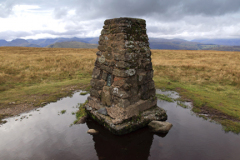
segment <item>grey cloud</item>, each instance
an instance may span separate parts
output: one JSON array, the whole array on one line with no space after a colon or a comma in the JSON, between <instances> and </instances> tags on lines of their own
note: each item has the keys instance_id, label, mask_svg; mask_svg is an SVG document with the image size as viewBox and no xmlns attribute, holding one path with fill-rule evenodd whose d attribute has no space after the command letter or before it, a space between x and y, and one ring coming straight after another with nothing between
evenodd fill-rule
<instances>
[{"instance_id":1,"label":"grey cloud","mask_svg":"<svg viewBox=\"0 0 240 160\"><path fill-rule=\"evenodd\" d=\"M54 17L58 19L62 18L67 15L68 11L68 8L64 7L60 7L62 8L58 8L56 9L55 7L54 12Z\"/></svg>"},{"instance_id":2,"label":"grey cloud","mask_svg":"<svg viewBox=\"0 0 240 160\"><path fill-rule=\"evenodd\" d=\"M18 32L14 31L2 31L4 32L0 32L0 39L2 39L9 40L18 38L23 37L29 36L32 35L30 32L16 31Z\"/></svg>"},{"instance_id":3,"label":"grey cloud","mask_svg":"<svg viewBox=\"0 0 240 160\"><path fill-rule=\"evenodd\" d=\"M135 17L147 19L147 29L150 36L156 36L154 37L164 36L172 38L176 37L178 38L198 37L214 37L229 36L233 37L240 36L238 27L233 27L231 33L228 28L231 26L238 26L240 21L240 0L146 0L80 0L50 0L52 1L42 0L35 1L29 0L23 0L19 1L9 0L0 1L0 17L6 17L12 13L12 7L15 5L22 4L37 5L43 9L53 10L53 17L61 21L66 24L65 28L66 32L58 32L46 30L41 33L47 33L58 36L85 35L91 31L101 29L103 25L103 21L106 19L120 17ZM75 15L68 16L68 11L75 10ZM31 34L38 34L37 31L32 31Z\"/></svg>"},{"instance_id":4,"label":"grey cloud","mask_svg":"<svg viewBox=\"0 0 240 160\"><path fill-rule=\"evenodd\" d=\"M103 0L101 1L89 0L87 1L75 1L69 4L65 4L70 8L74 8L77 12L77 16L83 19L94 19L106 17L109 18L125 16L131 16L144 17L157 16L161 18L168 17L165 19L171 19L180 18L189 15L217 16L224 15L229 13L238 12L240 8L240 0L158 0L160 1L152 0L125 0L117 1Z\"/></svg>"},{"instance_id":5,"label":"grey cloud","mask_svg":"<svg viewBox=\"0 0 240 160\"><path fill-rule=\"evenodd\" d=\"M33 1L29 0L25 0L17 1L9 0L0 2L0 4L4 4L3 7L7 12L8 14L13 5L22 4L30 4L39 5L44 8L55 8L55 17L60 18L66 14L66 10L72 9L76 9L77 15L83 19L111 18L115 17L126 16L134 16L145 17L160 14L167 14L171 13L172 17L178 17L184 15L198 15L198 14L206 16L217 16L235 12L238 12L240 8L240 0L147 0L123 0L119 1L105 0L89 0L85 1L67 0L51 0L53 1L43 0ZM4 13L2 10L1 13Z\"/></svg>"},{"instance_id":6,"label":"grey cloud","mask_svg":"<svg viewBox=\"0 0 240 160\"><path fill-rule=\"evenodd\" d=\"M10 1L7 1L3 2L5 1L0 1L0 18L5 18L9 16L12 12L12 8L14 5L14 3Z\"/></svg>"}]
</instances>

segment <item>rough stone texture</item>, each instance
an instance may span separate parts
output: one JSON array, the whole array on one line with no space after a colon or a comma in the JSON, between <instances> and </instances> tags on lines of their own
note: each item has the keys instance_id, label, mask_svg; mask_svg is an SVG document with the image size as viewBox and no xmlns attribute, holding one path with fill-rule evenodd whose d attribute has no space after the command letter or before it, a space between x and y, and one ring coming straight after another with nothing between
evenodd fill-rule
<instances>
[{"instance_id":1,"label":"rough stone texture","mask_svg":"<svg viewBox=\"0 0 240 160\"><path fill-rule=\"evenodd\" d=\"M116 134L127 133L135 129L146 126L151 120L163 120L167 118L166 113L162 109L159 116L152 114L152 118L147 118L146 122L143 115L152 108L156 108L157 101L155 94L155 87L153 79L153 72L151 60L151 53L146 32L146 23L144 19L128 18L118 18L113 19L105 20L104 25L99 38L99 44L95 66L93 70L91 84L90 96L86 105L86 109L91 116L101 123L106 125L109 130ZM143 120L135 124L134 127L127 131L127 124L135 117L142 118ZM107 115L101 114L102 109L107 111ZM119 127L114 127L115 125L119 125Z\"/></svg>"},{"instance_id":2,"label":"rough stone texture","mask_svg":"<svg viewBox=\"0 0 240 160\"><path fill-rule=\"evenodd\" d=\"M107 112L106 108L104 107L105 108L100 108L97 112L104 115L108 115Z\"/></svg>"},{"instance_id":3,"label":"rough stone texture","mask_svg":"<svg viewBox=\"0 0 240 160\"><path fill-rule=\"evenodd\" d=\"M110 89L109 88L111 87L107 86L104 86L103 89L101 99L101 101L103 105L110 106L111 105L111 101L112 97L111 99Z\"/></svg>"},{"instance_id":4,"label":"rough stone texture","mask_svg":"<svg viewBox=\"0 0 240 160\"><path fill-rule=\"evenodd\" d=\"M169 129L170 130L172 126L172 124L168 122L157 121L153 121L148 124L148 125L152 132L159 133L168 133Z\"/></svg>"},{"instance_id":5,"label":"rough stone texture","mask_svg":"<svg viewBox=\"0 0 240 160\"><path fill-rule=\"evenodd\" d=\"M112 119L111 117L100 114L98 112L91 110L87 110L87 112L91 117L91 118L95 120L101 124L106 128L112 132L112 133L117 135L121 135L129 133L138 129L146 126L152 121L163 121L167 120L167 116L165 110L162 109L156 106L144 111L140 115L133 117L128 121L124 121L120 119Z\"/></svg>"}]
</instances>

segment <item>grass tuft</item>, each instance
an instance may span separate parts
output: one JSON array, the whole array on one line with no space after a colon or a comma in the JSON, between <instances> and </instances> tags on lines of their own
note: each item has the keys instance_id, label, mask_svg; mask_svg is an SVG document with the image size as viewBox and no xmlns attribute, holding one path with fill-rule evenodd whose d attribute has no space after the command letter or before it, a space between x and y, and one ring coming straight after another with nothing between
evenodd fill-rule
<instances>
[{"instance_id":1,"label":"grass tuft","mask_svg":"<svg viewBox=\"0 0 240 160\"><path fill-rule=\"evenodd\" d=\"M177 102L177 106L178 105L184 108L188 108L189 107L182 102Z\"/></svg>"},{"instance_id":2,"label":"grass tuft","mask_svg":"<svg viewBox=\"0 0 240 160\"><path fill-rule=\"evenodd\" d=\"M61 110L61 114L65 114L66 112L66 110Z\"/></svg>"},{"instance_id":3,"label":"grass tuft","mask_svg":"<svg viewBox=\"0 0 240 160\"><path fill-rule=\"evenodd\" d=\"M86 95L90 92L81 92L80 95Z\"/></svg>"},{"instance_id":4,"label":"grass tuft","mask_svg":"<svg viewBox=\"0 0 240 160\"><path fill-rule=\"evenodd\" d=\"M85 103L81 104L83 103L79 103L78 106L79 109L76 113L76 120L72 123L76 124L82 117L86 117L87 115L87 113L84 107L87 102L88 104L88 102L86 99Z\"/></svg>"},{"instance_id":5,"label":"grass tuft","mask_svg":"<svg viewBox=\"0 0 240 160\"><path fill-rule=\"evenodd\" d=\"M162 100L170 102L174 102L174 100L170 97L166 95L162 94L156 94L157 98Z\"/></svg>"}]
</instances>

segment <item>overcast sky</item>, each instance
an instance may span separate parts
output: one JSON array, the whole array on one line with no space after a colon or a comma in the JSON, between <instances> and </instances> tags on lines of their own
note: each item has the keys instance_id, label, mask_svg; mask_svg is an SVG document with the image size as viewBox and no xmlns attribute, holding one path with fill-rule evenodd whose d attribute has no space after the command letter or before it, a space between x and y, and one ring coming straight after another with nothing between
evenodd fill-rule
<instances>
[{"instance_id":1,"label":"overcast sky","mask_svg":"<svg viewBox=\"0 0 240 160\"><path fill-rule=\"evenodd\" d=\"M189 40L199 38L240 38L240 0L0 0L0 39L10 40L18 38L29 39L64 37L99 37L105 19L124 17L132 17L145 19L147 24L147 32L149 37L168 38L180 38Z\"/></svg>"}]
</instances>

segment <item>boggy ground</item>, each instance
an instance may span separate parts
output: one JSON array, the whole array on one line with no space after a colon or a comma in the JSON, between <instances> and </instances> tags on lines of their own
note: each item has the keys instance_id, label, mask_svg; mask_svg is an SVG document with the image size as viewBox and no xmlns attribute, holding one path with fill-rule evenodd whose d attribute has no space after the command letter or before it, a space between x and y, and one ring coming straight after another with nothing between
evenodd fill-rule
<instances>
[{"instance_id":1,"label":"boggy ground","mask_svg":"<svg viewBox=\"0 0 240 160\"><path fill-rule=\"evenodd\" d=\"M92 71L96 57L97 49L73 49L51 48L37 48L15 47L0 47L0 119L30 110L69 95L75 91L81 89L88 90ZM240 52L212 51L197 51L175 50L152 50L152 59L154 70L154 79L156 87L161 89L174 90L180 93L182 100L192 101L194 106L192 110L197 113L205 113L209 114L211 118L221 123L226 131L232 131L236 133L240 132L240 67L239 63L240 59Z\"/></svg>"}]
</instances>

